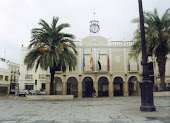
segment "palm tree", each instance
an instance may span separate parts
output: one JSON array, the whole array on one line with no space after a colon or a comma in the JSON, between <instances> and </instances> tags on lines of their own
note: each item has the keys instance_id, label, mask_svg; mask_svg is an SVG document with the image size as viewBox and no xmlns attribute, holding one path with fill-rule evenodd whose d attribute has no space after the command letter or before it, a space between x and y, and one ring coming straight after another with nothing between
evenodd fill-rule
<instances>
[{"instance_id":1,"label":"palm tree","mask_svg":"<svg viewBox=\"0 0 170 123\"><path fill-rule=\"evenodd\" d=\"M161 82L161 86L162 90L164 90L166 89L165 80L165 68L167 57L167 56L170 52L170 13L170 9L167 9L166 11L161 18L159 16L156 9L155 9L153 13L151 12L146 12L145 11L144 16L145 34L146 40L147 55L151 55L150 56L154 55L156 58L157 63L158 65ZM131 48L131 56L135 56L137 59L137 57L140 53L142 50L141 46L141 42L140 37L141 37L140 32L140 28L138 24L138 27L134 34L134 40L137 40ZM139 18L137 18L132 20L133 23L138 23L139 25Z\"/></svg>"},{"instance_id":2,"label":"palm tree","mask_svg":"<svg viewBox=\"0 0 170 123\"><path fill-rule=\"evenodd\" d=\"M40 67L44 70L50 70L51 77L50 86L50 95L53 95L53 84L55 71L60 70L62 70L64 73L68 67L70 71L75 70L77 63L76 55L77 55L76 47L73 41L75 37L74 35L62 32L64 28L70 27L70 25L66 23L62 24L61 24L57 26L57 23L59 19L58 17L53 17L51 27L48 23L41 19L39 23L40 27L42 28L33 28L31 33L32 35L32 39L29 44L28 48L30 51L26 56L23 62L27 65L27 69L32 69L35 65L35 71Z\"/></svg>"}]
</instances>

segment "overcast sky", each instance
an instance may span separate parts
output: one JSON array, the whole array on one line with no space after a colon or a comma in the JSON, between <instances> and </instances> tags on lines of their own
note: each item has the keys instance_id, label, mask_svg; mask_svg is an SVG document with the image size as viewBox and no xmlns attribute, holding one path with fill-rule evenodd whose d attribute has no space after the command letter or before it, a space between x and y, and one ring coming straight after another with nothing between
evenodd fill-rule
<instances>
[{"instance_id":1,"label":"overcast sky","mask_svg":"<svg viewBox=\"0 0 170 123\"><path fill-rule=\"evenodd\" d=\"M139 16L138 4L138 0L0 0L0 57L4 57L9 60L13 62L20 63L20 49L22 44L27 47L31 38L31 29L36 28L34 27L39 27L38 23L40 19L43 19L49 23L51 23L53 15L59 17L59 23L69 23L72 27L63 31L67 31L66 32L74 34L78 40L83 38L89 35L90 32L89 29L90 22L93 18L93 14L95 11L95 19L99 20L100 30L100 35L112 40L113 41L132 40L134 32L136 28L136 24L131 23L131 20ZM170 7L170 0L143 0L143 7L144 11L153 11L156 7L160 16Z\"/></svg>"}]
</instances>

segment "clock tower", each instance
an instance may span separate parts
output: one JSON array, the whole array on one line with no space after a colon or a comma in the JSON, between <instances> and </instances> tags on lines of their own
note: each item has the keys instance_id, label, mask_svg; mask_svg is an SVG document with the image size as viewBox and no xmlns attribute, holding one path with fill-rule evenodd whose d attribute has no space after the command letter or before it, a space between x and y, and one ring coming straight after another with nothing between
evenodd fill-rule
<instances>
[{"instance_id":1,"label":"clock tower","mask_svg":"<svg viewBox=\"0 0 170 123\"><path fill-rule=\"evenodd\" d=\"M99 21L93 20L91 21L90 22L90 32L93 33L98 33L100 29L99 24L98 25Z\"/></svg>"}]
</instances>

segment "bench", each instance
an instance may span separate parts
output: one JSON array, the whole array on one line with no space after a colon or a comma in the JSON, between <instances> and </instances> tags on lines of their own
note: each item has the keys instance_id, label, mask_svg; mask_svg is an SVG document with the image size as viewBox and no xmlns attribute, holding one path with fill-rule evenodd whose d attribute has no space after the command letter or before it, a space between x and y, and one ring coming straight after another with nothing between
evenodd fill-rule
<instances>
[{"instance_id":1,"label":"bench","mask_svg":"<svg viewBox=\"0 0 170 123\"><path fill-rule=\"evenodd\" d=\"M153 96L170 96L170 91L163 91L161 92L153 92Z\"/></svg>"}]
</instances>

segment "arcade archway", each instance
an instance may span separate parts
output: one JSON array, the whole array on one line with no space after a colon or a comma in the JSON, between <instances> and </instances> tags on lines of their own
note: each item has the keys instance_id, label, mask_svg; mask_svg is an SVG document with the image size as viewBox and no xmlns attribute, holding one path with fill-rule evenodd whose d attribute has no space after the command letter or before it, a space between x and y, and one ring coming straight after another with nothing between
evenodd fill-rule
<instances>
[{"instance_id":1,"label":"arcade archway","mask_svg":"<svg viewBox=\"0 0 170 123\"><path fill-rule=\"evenodd\" d=\"M114 86L113 84L114 90L114 96L123 96L123 79L120 77L115 77L113 81Z\"/></svg>"},{"instance_id":2,"label":"arcade archway","mask_svg":"<svg viewBox=\"0 0 170 123\"><path fill-rule=\"evenodd\" d=\"M78 81L76 77L69 77L67 80L67 95L74 95L74 97L78 97Z\"/></svg>"},{"instance_id":3,"label":"arcade archway","mask_svg":"<svg viewBox=\"0 0 170 123\"><path fill-rule=\"evenodd\" d=\"M82 96L85 97L92 97L91 88L93 88L93 79L90 77L88 76L84 78L82 82Z\"/></svg>"},{"instance_id":4,"label":"arcade archway","mask_svg":"<svg viewBox=\"0 0 170 123\"><path fill-rule=\"evenodd\" d=\"M109 91L108 88L109 90L108 83L108 78L106 77L100 77L98 81L98 97L105 97L109 95L108 92Z\"/></svg>"},{"instance_id":5,"label":"arcade archway","mask_svg":"<svg viewBox=\"0 0 170 123\"><path fill-rule=\"evenodd\" d=\"M136 76L131 76L128 80L129 92L129 96L137 96L138 94L138 80Z\"/></svg>"},{"instance_id":6,"label":"arcade archway","mask_svg":"<svg viewBox=\"0 0 170 123\"><path fill-rule=\"evenodd\" d=\"M59 77L55 77L54 80L54 94L57 95L62 95L62 79Z\"/></svg>"}]
</instances>

